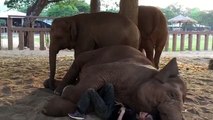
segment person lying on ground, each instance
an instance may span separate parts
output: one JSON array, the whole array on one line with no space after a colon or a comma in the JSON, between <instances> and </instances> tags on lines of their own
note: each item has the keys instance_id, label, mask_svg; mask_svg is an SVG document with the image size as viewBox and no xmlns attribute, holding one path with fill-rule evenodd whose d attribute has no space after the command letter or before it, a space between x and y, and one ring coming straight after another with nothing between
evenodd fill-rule
<instances>
[{"instance_id":1,"label":"person lying on ground","mask_svg":"<svg viewBox=\"0 0 213 120\"><path fill-rule=\"evenodd\" d=\"M97 91L96 91L92 88L88 89L81 97L77 104L77 108L75 112L71 113L67 113L69 117L74 119L79 120L85 119L87 111L88 111L89 107L93 107L96 114L96 115L102 119L107 120L138 120L136 119L143 120L153 120L151 119L146 119L148 115L143 117L141 113L137 118L136 112L128 107L122 104L123 103L116 102L114 94L114 88L112 84L107 84L105 85Z\"/></svg>"}]
</instances>

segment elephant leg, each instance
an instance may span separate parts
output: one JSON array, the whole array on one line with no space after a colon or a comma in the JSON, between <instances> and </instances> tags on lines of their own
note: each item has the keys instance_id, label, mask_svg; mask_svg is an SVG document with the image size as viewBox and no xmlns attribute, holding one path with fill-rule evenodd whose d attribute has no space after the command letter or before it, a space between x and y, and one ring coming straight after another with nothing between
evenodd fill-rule
<instances>
[{"instance_id":1,"label":"elephant leg","mask_svg":"<svg viewBox=\"0 0 213 120\"><path fill-rule=\"evenodd\" d=\"M146 56L150 61L154 64L153 56L154 50L153 51L154 47L154 46L151 40L147 40L144 48L145 48Z\"/></svg>"},{"instance_id":2,"label":"elephant leg","mask_svg":"<svg viewBox=\"0 0 213 120\"><path fill-rule=\"evenodd\" d=\"M155 49L154 62L156 68L159 69L159 65L160 57L164 48L164 47L166 43L166 41L165 40L167 39L165 38L164 42L162 39L156 41L161 41L157 43L156 44Z\"/></svg>"},{"instance_id":3,"label":"elephant leg","mask_svg":"<svg viewBox=\"0 0 213 120\"><path fill-rule=\"evenodd\" d=\"M160 47L155 48L155 50L154 63L156 68L159 69L159 62L161 54L163 50L163 47L160 46Z\"/></svg>"},{"instance_id":4,"label":"elephant leg","mask_svg":"<svg viewBox=\"0 0 213 120\"><path fill-rule=\"evenodd\" d=\"M90 60L94 57L95 57L94 54L95 56L95 52L85 52L87 53L83 53L78 56L74 61L68 71L63 78L62 81L57 87L54 92L55 94L60 95L61 95L62 92L65 86L72 84L76 84L78 76L79 76L79 72L80 72L82 67Z\"/></svg>"},{"instance_id":5,"label":"elephant leg","mask_svg":"<svg viewBox=\"0 0 213 120\"><path fill-rule=\"evenodd\" d=\"M66 113L72 112L76 109L76 105L68 100L66 99L61 98L63 97L57 96L49 100L47 104L44 107L42 111L42 113L49 116L53 116L58 117L65 116L68 114Z\"/></svg>"}]
</instances>

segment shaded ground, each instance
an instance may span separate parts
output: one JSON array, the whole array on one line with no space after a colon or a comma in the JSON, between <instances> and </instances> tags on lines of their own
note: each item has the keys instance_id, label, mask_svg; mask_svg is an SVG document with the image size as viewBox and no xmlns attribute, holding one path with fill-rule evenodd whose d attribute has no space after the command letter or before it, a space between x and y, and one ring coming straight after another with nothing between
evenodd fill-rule
<instances>
[{"instance_id":1,"label":"shaded ground","mask_svg":"<svg viewBox=\"0 0 213 120\"><path fill-rule=\"evenodd\" d=\"M48 51L31 51L26 50L22 51L0 51L0 120L60 120L67 120L69 117L57 118L44 116L41 112L43 106L47 100L54 96L51 92L43 88L42 84L44 80L48 78L48 73L49 69L48 62ZM184 53L179 54L175 53L164 53L161 62L161 67L165 65L173 56L177 56L178 63L181 75L187 84L188 88L187 97L184 107L183 113L186 119L187 120L211 120L213 117L213 71L207 69L209 59L213 57L213 53L209 52L205 53L205 55L201 53L191 54L190 52L188 55ZM57 79L61 79L73 60L72 53L64 51L66 52L61 52L57 61L58 64L57 75L56 74ZM88 116L88 120L94 120L94 116Z\"/></svg>"}]
</instances>

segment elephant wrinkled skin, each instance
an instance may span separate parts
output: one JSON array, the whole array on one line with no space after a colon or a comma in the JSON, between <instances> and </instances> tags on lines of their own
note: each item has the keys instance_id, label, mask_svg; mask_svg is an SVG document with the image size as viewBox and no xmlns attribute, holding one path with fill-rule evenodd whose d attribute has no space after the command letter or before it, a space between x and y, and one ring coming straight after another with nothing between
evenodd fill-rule
<instances>
[{"instance_id":1,"label":"elephant wrinkled skin","mask_svg":"<svg viewBox=\"0 0 213 120\"><path fill-rule=\"evenodd\" d=\"M44 106L44 114L52 116L60 116L67 115L68 112L72 112L75 108L75 105L79 99L82 93L86 91L89 88L99 89L101 87L106 83L110 83L114 85L116 99L120 102L125 104L129 106L137 111L141 111L145 112L150 113L158 120L182 120L182 115L181 111L186 92L186 87L184 83L179 76L179 74L176 59L174 58L162 69L158 71L146 57L138 50L131 47L125 46L113 46L109 47L106 47L91 51L82 53L75 59L69 71L72 71L70 75L67 79L71 80L71 83L75 81L77 77L80 81L75 85L70 85L64 88L62 96L58 96L50 100L48 104Z\"/></svg>"},{"instance_id":2,"label":"elephant wrinkled skin","mask_svg":"<svg viewBox=\"0 0 213 120\"><path fill-rule=\"evenodd\" d=\"M158 68L160 67L158 66L161 54L164 47L168 38L167 20L166 19L164 15L161 11L161 10L155 7L149 6L139 6L138 10L138 29L139 27L141 37L140 50L141 51L145 50L147 58L154 63L155 67Z\"/></svg>"},{"instance_id":3,"label":"elephant wrinkled skin","mask_svg":"<svg viewBox=\"0 0 213 120\"><path fill-rule=\"evenodd\" d=\"M127 18L116 13L99 12L101 13L81 14L69 17L56 18L53 22L51 27L50 36L51 41L50 42L49 54L50 74L50 78L43 83L46 88L55 89L54 81L56 66L56 56L59 51L63 49L74 49L75 57L79 55L79 53L104 47L104 46L121 45L127 45L135 48L139 48L139 42L140 34L138 29L136 25L132 21Z\"/></svg>"}]
</instances>

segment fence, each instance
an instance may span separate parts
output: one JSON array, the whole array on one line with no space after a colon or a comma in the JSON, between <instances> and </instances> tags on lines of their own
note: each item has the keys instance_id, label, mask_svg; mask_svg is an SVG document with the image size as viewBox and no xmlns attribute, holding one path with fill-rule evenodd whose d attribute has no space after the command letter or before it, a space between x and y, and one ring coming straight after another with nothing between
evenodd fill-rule
<instances>
[{"instance_id":1,"label":"fence","mask_svg":"<svg viewBox=\"0 0 213 120\"><path fill-rule=\"evenodd\" d=\"M176 31L173 31L169 32L169 38L165 46L165 51L187 51L185 50L192 51L211 50L213 50L213 31L198 31L194 32Z\"/></svg>"},{"instance_id":2,"label":"fence","mask_svg":"<svg viewBox=\"0 0 213 120\"><path fill-rule=\"evenodd\" d=\"M13 27L12 24L12 18L18 16L9 16L7 22L7 27L1 27L0 36L0 51L2 48L2 38L8 38L3 40L8 43L7 48L9 50L13 50L14 46L13 47L14 40L14 36L16 36L16 41L18 44L19 51L24 49L24 32L28 32L29 34L29 46L30 50L34 50L35 46L35 42L39 42L39 49L41 50L45 50L45 45L46 41L45 38L49 40L49 33L50 29L48 28L39 28ZM192 32L176 31L172 31L170 32L169 33L169 38L165 46L165 51L186 51L184 50L192 51L209 50L213 50L213 31L201 32L202 31ZM48 17L32 17L32 16L28 18L32 18L36 19L39 18L44 19ZM36 34L37 38L35 36ZM27 16L22 16L25 17Z\"/></svg>"},{"instance_id":3,"label":"fence","mask_svg":"<svg viewBox=\"0 0 213 120\"><path fill-rule=\"evenodd\" d=\"M13 23L12 18L16 17L14 18L20 17L34 19L46 19L46 18L50 19L49 17L45 17L29 16L16 16L12 15L14 16L8 16L7 23L7 27L1 27L0 36L0 50L3 49L3 45L4 47L6 46L1 44L6 42L4 41L7 41L7 49L9 50L13 50L14 46L14 42L18 44L19 51L24 49L24 35L27 31L28 32L28 36L29 48L30 50L34 50L35 46L35 38L37 37L39 42L39 48L40 50L44 50L46 49L45 44L45 38L48 39L49 39L49 34L50 28L42 28L24 27L16 27L11 24Z\"/></svg>"}]
</instances>

